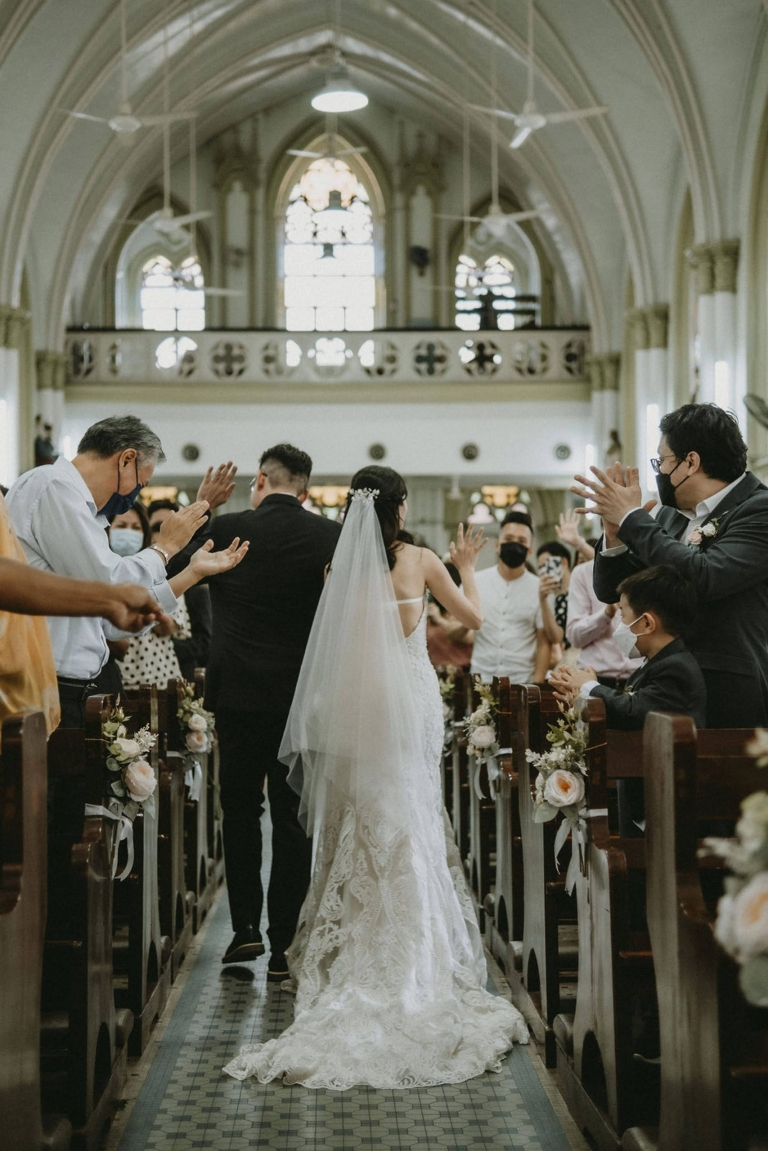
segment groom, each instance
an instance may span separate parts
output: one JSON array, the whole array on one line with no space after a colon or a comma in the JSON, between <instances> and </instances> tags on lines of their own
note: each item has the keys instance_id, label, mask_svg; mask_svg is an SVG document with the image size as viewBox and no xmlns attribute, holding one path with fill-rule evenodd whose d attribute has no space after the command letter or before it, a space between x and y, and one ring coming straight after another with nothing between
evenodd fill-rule
<instances>
[{"instance_id":1,"label":"groom","mask_svg":"<svg viewBox=\"0 0 768 1151\"><path fill-rule=\"evenodd\" d=\"M264 786L266 778L272 828L272 861L267 897L270 950L267 979L276 982L289 977L284 953L293 937L310 876L311 843L297 821L299 797L286 783L287 769L277 757L310 630L340 529L336 523L303 510L312 464L310 456L289 444L280 444L264 452L251 487L252 510L217 516L194 541L195 548L208 538L231 541L236 536L251 542L248 553L239 567L210 583L213 619L205 704L215 712L221 759L221 796L227 881L234 937L223 958L224 963L249 961L265 953L259 929L263 900L261 877L262 840L260 819L264 806Z\"/></svg>"}]
</instances>

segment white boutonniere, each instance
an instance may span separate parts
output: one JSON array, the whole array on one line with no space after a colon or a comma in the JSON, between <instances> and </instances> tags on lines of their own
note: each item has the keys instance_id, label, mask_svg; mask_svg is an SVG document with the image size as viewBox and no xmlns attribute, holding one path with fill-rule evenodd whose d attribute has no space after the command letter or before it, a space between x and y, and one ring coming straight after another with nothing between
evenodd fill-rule
<instances>
[{"instance_id":1,"label":"white boutonniere","mask_svg":"<svg viewBox=\"0 0 768 1151\"><path fill-rule=\"evenodd\" d=\"M688 546L701 548L706 541L714 539L717 536L719 528L719 518L713 518L700 527L695 528L688 540Z\"/></svg>"}]
</instances>

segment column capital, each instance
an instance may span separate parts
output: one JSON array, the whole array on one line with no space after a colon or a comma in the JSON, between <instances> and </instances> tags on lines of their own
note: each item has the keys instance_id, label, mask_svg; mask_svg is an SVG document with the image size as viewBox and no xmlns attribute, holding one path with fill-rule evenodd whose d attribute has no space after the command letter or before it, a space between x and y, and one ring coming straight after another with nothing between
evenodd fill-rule
<instances>
[{"instance_id":1,"label":"column capital","mask_svg":"<svg viewBox=\"0 0 768 1151\"><path fill-rule=\"evenodd\" d=\"M619 378L621 363L621 353L616 352L590 354L585 358L593 392L604 391L619 391Z\"/></svg>"},{"instance_id":2,"label":"column capital","mask_svg":"<svg viewBox=\"0 0 768 1151\"><path fill-rule=\"evenodd\" d=\"M19 348L21 344L22 330L30 323L30 313L24 309L8 305L0 304L0 347L13 348Z\"/></svg>"},{"instance_id":3,"label":"column capital","mask_svg":"<svg viewBox=\"0 0 768 1151\"><path fill-rule=\"evenodd\" d=\"M38 350L36 354L37 390L46 390L63 391L66 381L66 371L68 359L65 353L46 350Z\"/></svg>"},{"instance_id":4,"label":"column capital","mask_svg":"<svg viewBox=\"0 0 768 1151\"><path fill-rule=\"evenodd\" d=\"M628 313L628 318L633 328L636 349L640 350L653 349L666 349L668 345L668 331L669 305L661 303L632 309Z\"/></svg>"},{"instance_id":5,"label":"column capital","mask_svg":"<svg viewBox=\"0 0 768 1151\"><path fill-rule=\"evenodd\" d=\"M707 295L719 291L735 293L739 258L740 243L737 239L697 245L686 251L687 260L695 273L697 291L698 295Z\"/></svg>"}]
</instances>

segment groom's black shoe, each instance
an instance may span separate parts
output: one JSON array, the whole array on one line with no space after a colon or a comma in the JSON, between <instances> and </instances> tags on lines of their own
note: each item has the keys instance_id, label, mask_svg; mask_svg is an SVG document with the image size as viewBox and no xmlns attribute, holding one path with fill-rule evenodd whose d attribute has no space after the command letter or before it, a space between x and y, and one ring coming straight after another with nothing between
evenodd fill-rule
<instances>
[{"instance_id":1,"label":"groom's black shoe","mask_svg":"<svg viewBox=\"0 0 768 1151\"><path fill-rule=\"evenodd\" d=\"M267 982L281 982L289 978L289 973L287 961L284 953L272 952L268 963L267 978Z\"/></svg>"},{"instance_id":2,"label":"groom's black shoe","mask_svg":"<svg viewBox=\"0 0 768 1151\"><path fill-rule=\"evenodd\" d=\"M236 932L227 950L222 958L222 963L239 963L253 961L265 953L265 945L257 936L252 927L248 927Z\"/></svg>"}]
</instances>

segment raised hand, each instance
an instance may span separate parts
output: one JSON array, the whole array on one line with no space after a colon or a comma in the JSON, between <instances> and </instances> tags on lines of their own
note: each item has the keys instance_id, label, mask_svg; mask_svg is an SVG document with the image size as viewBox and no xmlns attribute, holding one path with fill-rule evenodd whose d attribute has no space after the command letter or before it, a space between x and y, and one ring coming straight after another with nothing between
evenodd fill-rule
<instances>
[{"instance_id":1,"label":"raised hand","mask_svg":"<svg viewBox=\"0 0 768 1151\"><path fill-rule=\"evenodd\" d=\"M483 528L470 526L465 536L463 526L459 524L457 532L457 539L454 544L453 540L450 545L450 552L451 560L459 571L475 568L477 556L487 542Z\"/></svg>"},{"instance_id":2,"label":"raised hand","mask_svg":"<svg viewBox=\"0 0 768 1151\"><path fill-rule=\"evenodd\" d=\"M574 477L576 483L583 486L572 486L570 490L575 494L586 500L592 501L594 506L575 509L577 515L595 512L602 517L607 538L617 539L619 523L629 511L640 508L650 511L658 501L654 500L643 503L642 492L639 481L639 470L629 466L625 471L618 460L612 467L604 471L594 466L590 469L595 479L578 475Z\"/></svg>"},{"instance_id":3,"label":"raised hand","mask_svg":"<svg viewBox=\"0 0 768 1151\"><path fill-rule=\"evenodd\" d=\"M579 532L578 519L575 509L570 509L565 512L560 514L559 523L555 529L558 539L574 548L577 551L581 550L584 541Z\"/></svg>"},{"instance_id":4,"label":"raised hand","mask_svg":"<svg viewBox=\"0 0 768 1151\"><path fill-rule=\"evenodd\" d=\"M201 483L197 493L197 500L207 502L211 510L226 503L234 490L237 467L230 461L219 465L216 469L209 467Z\"/></svg>"},{"instance_id":5,"label":"raised hand","mask_svg":"<svg viewBox=\"0 0 768 1151\"><path fill-rule=\"evenodd\" d=\"M197 581L228 571L238 565L247 553L249 546L249 541L244 541L241 545L239 537L235 537L231 544L225 549L216 552L212 551L213 541L209 539L195 552L190 561L189 568Z\"/></svg>"},{"instance_id":6,"label":"raised hand","mask_svg":"<svg viewBox=\"0 0 768 1151\"><path fill-rule=\"evenodd\" d=\"M549 596L559 594L561 587L561 581L557 579L549 573L545 573L540 576L539 587L539 593L540 599L545 599Z\"/></svg>"},{"instance_id":7,"label":"raised hand","mask_svg":"<svg viewBox=\"0 0 768 1151\"><path fill-rule=\"evenodd\" d=\"M158 534L157 540L158 546L164 550L170 558L186 546L197 530L205 523L208 506L208 502L204 500L193 503L170 516L164 521Z\"/></svg>"}]
</instances>

